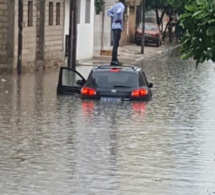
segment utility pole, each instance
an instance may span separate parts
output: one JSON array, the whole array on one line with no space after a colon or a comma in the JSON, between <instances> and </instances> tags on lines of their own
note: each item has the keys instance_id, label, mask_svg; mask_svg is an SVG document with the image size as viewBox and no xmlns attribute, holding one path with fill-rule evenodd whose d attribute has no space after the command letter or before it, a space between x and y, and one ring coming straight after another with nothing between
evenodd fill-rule
<instances>
[{"instance_id":1,"label":"utility pole","mask_svg":"<svg viewBox=\"0 0 215 195\"><path fill-rule=\"evenodd\" d=\"M17 67L17 73L19 76L22 72L22 50L23 44L22 46L23 34L22 36L23 30L23 0L19 0L18 9L18 31L19 29L18 34L18 52Z\"/></svg>"},{"instance_id":2,"label":"utility pole","mask_svg":"<svg viewBox=\"0 0 215 195\"><path fill-rule=\"evenodd\" d=\"M76 50L77 34L77 28L76 11L76 0L70 0L70 7L69 30L69 47L68 62L67 66L70 68L76 69Z\"/></svg>"},{"instance_id":3,"label":"utility pole","mask_svg":"<svg viewBox=\"0 0 215 195\"><path fill-rule=\"evenodd\" d=\"M141 50L141 54L144 54L145 40L145 6L146 0L142 0L142 35Z\"/></svg>"}]
</instances>

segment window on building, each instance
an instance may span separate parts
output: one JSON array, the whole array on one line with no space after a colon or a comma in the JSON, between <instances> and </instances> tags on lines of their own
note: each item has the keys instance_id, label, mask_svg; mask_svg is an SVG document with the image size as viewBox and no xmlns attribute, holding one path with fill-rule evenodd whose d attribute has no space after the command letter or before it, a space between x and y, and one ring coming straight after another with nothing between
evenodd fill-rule
<instances>
[{"instance_id":1,"label":"window on building","mask_svg":"<svg viewBox=\"0 0 215 195\"><path fill-rule=\"evenodd\" d=\"M61 4L60 3L56 3L56 25L60 25L60 21L61 17L60 18L61 11L60 13L61 9Z\"/></svg>"},{"instance_id":2,"label":"window on building","mask_svg":"<svg viewBox=\"0 0 215 195\"><path fill-rule=\"evenodd\" d=\"M49 25L52 26L53 24L53 17L54 11L53 6L53 2L49 2Z\"/></svg>"},{"instance_id":3,"label":"window on building","mask_svg":"<svg viewBox=\"0 0 215 195\"><path fill-rule=\"evenodd\" d=\"M33 26L33 1L28 1L28 25L29 27Z\"/></svg>"},{"instance_id":4,"label":"window on building","mask_svg":"<svg viewBox=\"0 0 215 195\"><path fill-rule=\"evenodd\" d=\"M85 23L90 23L91 11L91 0L86 0L86 8L85 19Z\"/></svg>"}]
</instances>

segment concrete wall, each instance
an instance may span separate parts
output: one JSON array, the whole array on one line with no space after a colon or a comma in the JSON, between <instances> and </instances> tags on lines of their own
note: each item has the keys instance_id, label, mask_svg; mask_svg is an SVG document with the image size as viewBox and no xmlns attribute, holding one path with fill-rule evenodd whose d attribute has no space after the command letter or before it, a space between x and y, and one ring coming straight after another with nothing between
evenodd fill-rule
<instances>
[{"instance_id":1,"label":"concrete wall","mask_svg":"<svg viewBox=\"0 0 215 195\"><path fill-rule=\"evenodd\" d=\"M136 19L136 6L132 7L129 7L129 11L128 22L128 42L133 42L134 40L136 28L136 21L135 23Z\"/></svg>"},{"instance_id":2,"label":"concrete wall","mask_svg":"<svg viewBox=\"0 0 215 195\"><path fill-rule=\"evenodd\" d=\"M14 3L14 7L12 11L13 11L13 23L11 23L11 26L13 26L13 37L10 38L13 38L13 43L12 41L13 47L12 55L13 59L12 63L13 64L9 65L13 67L13 69L17 68L18 52L18 29L19 31L18 26L18 0L15 0ZM12 2L14 0L10 0L12 4Z\"/></svg>"},{"instance_id":3,"label":"concrete wall","mask_svg":"<svg viewBox=\"0 0 215 195\"><path fill-rule=\"evenodd\" d=\"M23 3L23 44L22 57L23 61L22 62L24 67L33 67L35 66L36 54L36 40L37 20L36 13L37 9L36 5L37 7L36 1L33 1L33 24L32 26L28 26L28 0L24 0Z\"/></svg>"},{"instance_id":4,"label":"concrete wall","mask_svg":"<svg viewBox=\"0 0 215 195\"><path fill-rule=\"evenodd\" d=\"M64 0L39 0L37 1L33 0L33 25L31 26L28 25L28 0L23 0L23 24L22 61L22 65L23 69L28 68L35 68L38 62L43 62L41 66L52 66L57 63L62 62L64 56L63 55L64 17ZM18 43L18 16L19 12L18 7L18 0L0 0L0 68L4 67L12 69L17 67ZM53 20L54 22L51 27L48 22L49 18L49 2L53 2L54 8ZM56 25L56 3L61 3L60 12L60 25Z\"/></svg>"},{"instance_id":5,"label":"concrete wall","mask_svg":"<svg viewBox=\"0 0 215 195\"><path fill-rule=\"evenodd\" d=\"M38 1L33 1L33 26L28 26L28 0L23 0L23 32L22 53L22 69L34 68L35 66L36 61L37 41L37 33L36 35L37 27L37 11ZM13 38L11 35L11 39L14 39L11 43L13 46L12 59L13 57L12 64L13 69L17 69L18 51L18 35L19 31L18 26L18 22L19 6L18 8L19 3L18 0L8 0L11 1L10 5L12 5L12 1L14 3L14 7L10 6L12 11L13 17L9 17L11 18L13 22L9 25L13 27Z\"/></svg>"},{"instance_id":6,"label":"concrete wall","mask_svg":"<svg viewBox=\"0 0 215 195\"><path fill-rule=\"evenodd\" d=\"M9 37L8 35L9 31L9 1L5 0L0 0L0 66L2 67L6 67L9 61L8 56Z\"/></svg>"},{"instance_id":7,"label":"concrete wall","mask_svg":"<svg viewBox=\"0 0 215 195\"><path fill-rule=\"evenodd\" d=\"M44 50L45 66L52 66L59 63L63 63L64 55L63 50L64 52L64 42L63 44L64 36L64 0L52 0L53 3L54 1L54 14L53 18L54 18L52 27L49 24L49 2L51 1L46 1L45 8L45 29L44 46L45 46ZM60 25L56 25L56 3L61 3L60 12Z\"/></svg>"}]
</instances>

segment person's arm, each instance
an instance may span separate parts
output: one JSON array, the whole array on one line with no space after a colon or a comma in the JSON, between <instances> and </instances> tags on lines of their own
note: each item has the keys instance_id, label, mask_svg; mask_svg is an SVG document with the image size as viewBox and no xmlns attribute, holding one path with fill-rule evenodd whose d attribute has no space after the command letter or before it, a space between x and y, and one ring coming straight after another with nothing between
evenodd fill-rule
<instances>
[{"instance_id":1,"label":"person's arm","mask_svg":"<svg viewBox=\"0 0 215 195\"><path fill-rule=\"evenodd\" d=\"M123 13L125 9L125 6L123 5L118 8L116 14L117 12L117 18L116 22L122 23L123 19Z\"/></svg>"},{"instance_id":2,"label":"person's arm","mask_svg":"<svg viewBox=\"0 0 215 195\"><path fill-rule=\"evenodd\" d=\"M117 14L120 14L124 12L125 6L123 5L119 7L117 11Z\"/></svg>"},{"instance_id":3,"label":"person's arm","mask_svg":"<svg viewBox=\"0 0 215 195\"><path fill-rule=\"evenodd\" d=\"M111 8L107 11L107 15L110 17L114 17L113 7Z\"/></svg>"}]
</instances>

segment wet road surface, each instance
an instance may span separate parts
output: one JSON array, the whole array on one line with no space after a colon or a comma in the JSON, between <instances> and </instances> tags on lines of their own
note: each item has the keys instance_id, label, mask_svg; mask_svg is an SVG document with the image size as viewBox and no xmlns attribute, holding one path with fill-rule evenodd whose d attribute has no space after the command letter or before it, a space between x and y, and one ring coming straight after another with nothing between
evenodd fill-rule
<instances>
[{"instance_id":1,"label":"wet road surface","mask_svg":"<svg viewBox=\"0 0 215 195\"><path fill-rule=\"evenodd\" d=\"M148 103L135 102L109 103L94 101L82 101L77 97L56 97L57 71L25 75L19 78L11 75L0 75L0 88L0 195L7 195L120 195L194 195L215 194L215 90L214 86L215 80L214 64L208 62L195 69L195 65L190 61L180 61L174 55L170 58L160 56L158 59L145 60L143 65L149 80L154 83L153 100ZM91 67L79 67L78 70L87 75Z\"/></svg>"}]
</instances>

